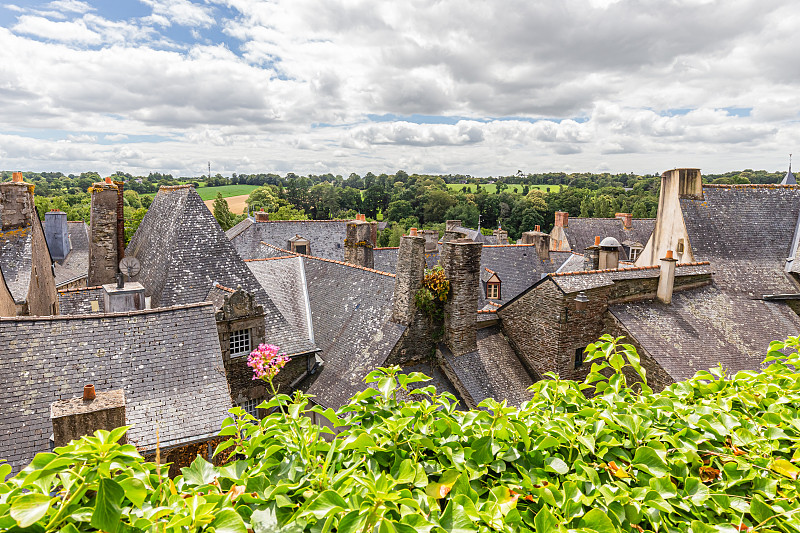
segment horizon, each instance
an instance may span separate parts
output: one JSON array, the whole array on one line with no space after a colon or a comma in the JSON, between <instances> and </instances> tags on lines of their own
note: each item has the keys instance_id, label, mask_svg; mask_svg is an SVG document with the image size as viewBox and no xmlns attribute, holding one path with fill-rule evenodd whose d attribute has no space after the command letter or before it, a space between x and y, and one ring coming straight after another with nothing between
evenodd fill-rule
<instances>
[{"instance_id":1,"label":"horizon","mask_svg":"<svg viewBox=\"0 0 800 533\"><path fill-rule=\"evenodd\" d=\"M634 0L591 0L562 3L455 3L400 5L387 2L212 0L145 0L123 3L73 0L23 1L0 5L0 163L3 167L78 174L88 167L101 174L162 172L184 177L205 174L209 158L213 173L339 174L374 173L460 174L485 177L547 172L651 174L656 169L699 167L708 175L757 168L785 171L800 134L800 71L794 56L800 47L800 5L769 1L722 2L690 0L650 5Z\"/></svg>"}]
</instances>

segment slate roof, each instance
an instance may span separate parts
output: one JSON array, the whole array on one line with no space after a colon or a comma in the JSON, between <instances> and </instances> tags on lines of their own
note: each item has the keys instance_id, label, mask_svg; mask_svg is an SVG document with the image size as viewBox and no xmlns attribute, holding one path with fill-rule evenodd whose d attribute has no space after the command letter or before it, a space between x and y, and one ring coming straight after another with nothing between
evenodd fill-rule
<instances>
[{"instance_id":1,"label":"slate roof","mask_svg":"<svg viewBox=\"0 0 800 533\"><path fill-rule=\"evenodd\" d=\"M486 245L495 245L499 244L497 237L494 235L484 235L478 230L468 228L461 226L456 226L454 230L465 234L470 239L474 242L480 242Z\"/></svg>"},{"instance_id":2,"label":"slate roof","mask_svg":"<svg viewBox=\"0 0 800 533\"><path fill-rule=\"evenodd\" d=\"M67 224L68 235L70 243L70 251L66 258L55 262L56 287L62 286L70 282L83 278L88 277L88 266L89 246L88 227L86 223L82 221L68 221Z\"/></svg>"},{"instance_id":3,"label":"slate roof","mask_svg":"<svg viewBox=\"0 0 800 533\"><path fill-rule=\"evenodd\" d=\"M629 279L658 278L660 274L660 266L635 267L634 266L616 269L566 272L552 274L551 278L566 294L611 285L617 280ZM676 265L676 277L703 274L711 274L713 269L711 265L706 262L680 263Z\"/></svg>"},{"instance_id":4,"label":"slate roof","mask_svg":"<svg viewBox=\"0 0 800 533\"><path fill-rule=\"evenodd\" d=\"M476 404L489 397L498 401L507 400L510 405L518 405L531 399L532 394L527 390L535 381L528 373L502 333L500 326L491 326L477 330L478 350L456 357L443 345L438 346L445 362L451 369L472 400Z\"/></svg>"},{"instance_id":5,"label":"slate roof","mask_svg":"<svg viewBox=\"0 0 800 533\"><path fill-rule=\"evenodd\" d=\"M800 292L784 270L800 215L800 186L753 186L703 185L703 200L680 199L680 203L695 261L710 261L715 269L715 282L722 290L745 294L750 297L759 298L766 294L784 294Z\"/></svg>"},{"instance_id":6,"label":"slate roof","mask_svg":"<svg viewBox=\"0 0 800 533\"><path fill-rule=\"evenodd\" d=\"M268 307L268 297L234 249L217 222L193 187L187 186L161 187L126 250L126 255L135 256L141 263L141 272L133 279L145 285L147 296L152 296L152 307L167 306L203 301L214 281L231 288L240 286L247 291L253 293L258 303Z\"/></svg>"},{"instance_id":7,"label":"slate roof","mask_svg":"<svg viewBox=\"0 0 800 533\"><path fill-rule=\"evenodd\" d=\"M714 284L703 288L673 293L672 304L666 305L654 300L610 306L610 311L675 381L684 380L701 370L707 370L721 362L726 371L753 370L760 368L770 342L800 334L800 317L785 303L750 299L745 295L722 290Z\"/></svg>"},{"instance_id":8,"label":"slate roof","mask_svg":"<svg viewBox=\"0 0 800 533\"><path fill-rule=\"evenodd\" d=\"M72 289L65 289L58 291L59 313L62 315L83 315L104 312L104 291L101 285L100 286L84 287ZM91 305L93 301L97 302L98 310L93 312Z\"/></svg>"},{"instance_id":9,"label":"slate roof","mask_svg":"<svg viewBox=\"0 0 800 533\"><path fill-rule=\"evenodd\" d=\"M782 185L793 185L797 184L797 182L795 177L791 170L791 166L790 166L787 172L787 173L781 182Z\"/></svg>"},{"instance_id":10,"label":"slate roof","mask_svg":"<svg viewBox=\"0 0 800 533\"><path fill-rule=\"evenodd\" d=\"M366 387L363 380L367 373L384 364L386 359L406 328L390 321L395 279L393 275L353 266L306 256L302 258L304 265L315 338L322 351L321 355L325 364L308 390L320 404L326 407L339 408L352 396Z\"/></svg>"},{"instance_id":11,"label":"slate roof","mask_svg":"<svg viewBox=\"0 0 800 533\"><path fill-rule=\"evenodd\" d=\"M32 227L28 227L0 232L0 266L7 286L16 303L21 303L27 301L32 272Z\"/></svg>"},{"instance_id":12,"label":"slate roof","mask_svg":"<svg viewBox=\"0 0 800 533\"><path fill-rule=\"evenodd\" d=\"M282 314L293 327L307 339L314 341L313 328L309 328L308 304L306 292L304 264L301 257L294 255L288 255L282 257L248 260L247 265L261 284L267 290L269 295Z\"/></svg>"},{"instance_id":13,"label":"slate roof","mask_svg":"<svg viewBox=\"0 0 800 533\"><path fill-rule=\"evenodd\" d=\"M567 257L562 263L556 271L557 273L566 272L572 272L584 270L585 256L581 254L569 252ZM552 256L554 252L551 252L551 258Z\"/></svg>"},{"instance_id":14,"label":"slate roof","mask_svg":"<svg viewBox=\"0 0 800 533\"><path fill-rule=\"evenodd\" d=\"M0 454L17 471L31 460L35 453L48 450L51 432L50 405L53 401L81 396L84 384L93 383L98 391L124 389L126 400L126 419L133 427L129 432L129 442L146 449L154 448L158 427L161 447L168 447L212 435L218 431L231 402L223 369L213 307L207 303L127 313L73 317L18 317L0 318L0 343L4 348L0 363L0 370L4 383L0 390Z\"/></svg>"},{"instance_id":15,"label":"slate roof","mask_svg":"<svg viewBox=\"0 0 800 533\"><path fill-rule=\"evenodd\" d=\"M399 247L386 247L382 248L373 248L374 266L377 271L378 270L391 273L395 273L399 250Z\"/></svg>"},{"instance_id":16,"label":"slate roof","mask_svg":"<svg viewBox=\"0 0 800 533\"><path fill-rule=\"evenodd\" d=\"M613 237L623 244L627 241L637 242L643 245L647 244L655 226L655 219L633 219L631 229L626 230L622 220L617 218L569 218L568 227L564 228L572 251L583 254L585 249L594 244L595 236L606 237ZM620 254L621 259L627 259L623 249Z\"/></svg>"},{"instance_id":17,"label":"slate roof","mask_svg":"<svg viewBox=\"0 0 800 533\"><path fill-rule=\"evenodd\" d=\"M346 220L310 220L306 221L278 221L241 223L228 231L227 235L243 259L259 258L259 245L262 241L286 250L288 240L298 235L309 241L311 254L318 257L336 260L344 260L344 242L346 235Z\"/></svg>"},{"instance_id":18,"label":"slate roof","mask_svg":"<svg viewBox=\"0 0 800 533\"><path fill-rule=\"evenodd\" d=\"M489 271L496 273L501 281L500 300L490 300L486 299L485 285L486 279L483 279L479 303L479 309L488 301L502 303L510 300L541 279L544 274L555 271L560 265L557 258L551 257L550 261L542 261L539 257L534 244L516 244L512 245L483 245L481 253L481 273Z\"/></svg>"}]
</instances>

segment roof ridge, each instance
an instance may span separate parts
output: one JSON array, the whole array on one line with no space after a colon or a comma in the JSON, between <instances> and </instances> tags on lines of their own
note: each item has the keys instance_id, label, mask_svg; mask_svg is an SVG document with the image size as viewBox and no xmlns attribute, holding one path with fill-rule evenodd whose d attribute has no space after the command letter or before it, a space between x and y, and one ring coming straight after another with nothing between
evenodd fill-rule
<instances>
[{"instance_id":1,"label":"roof ridge","mask_svg":"<svg viewBox=\"0 0 800 533\"><path fill-rule=\"evenodd\" d=\"M284 222L318 222L316 223L325 222L348 222L355 219L325 219L317 220L313 219L301 220L295 220L288 219L284 220L277 220L257 221L255 222L262 224Z\"/></svg>"},{"instance_id":2,"label":"roof ridge","mask_svg":"<svg viewBox=\"0 0 800 533\"><path fill-rule=\"evenodd\" d=\"M535 244L527 244L520 243L516 244L497 244L495 245L487 244L482 245L487 248L490 247L534 247L537 245Z\"/></svg>"},{"instance_id":3,"label":"roof ridge","mask_svg":"<svg viewBox=\"0 0 800 533\"><path fill-rule=\"evenodd\" d=\"M278 256L265 258L261 258L245 259L244 262L266 261L298 257L298 254L290 252L289 251L289 255Z\"/></svg>"},{"instance_id":4,"label":"roof ridge","mask_svg":"<svg viewBox=\"0 0 800 533\"><path fill-rule=\"evenodd\" d=\"M178 185L164 185L159 187L159 191L163 190L167 192L170 192L175 190L186 189L194 189L194 186L191 184L182 184Z\"/></svg>"},{"instance_id":5,"label":"roof ridge","mask_svg":"<svg viewBox=\"0 0 800 533\"><path fill-rule=\"evenodd\" d=\"M395 247L374 247L373 250L386 250L395 249L399 249L399 246Z\"/></svg>"},{"instance_id":6,"label":"roof ridge","mask_svg":"<svg viewBox=\"0 0 800 533\"><path fill-rule=\"evenodd\" d=\"M796 184L782 184L778 183L770 184L730 184L715 183L711 184L703 184L702 188L722 188L751 189L800 189L800 185Z\"/></svg>"},{"instance_id":7,"label":"roof ridge","mask_svg":"<svg viewBox=\"0 0 800 533\"><path fill-rule=\"evenodd\" d=\"M495 274L497 273L493 270L487 267L484 267L485 270L490 273Z\"/></svg>"},{"instance_id":8,"label":"roof ridge","mask_svg":"<svg viewBox=\"0 0 800 533\"><path fill-rule=\"evenodd\" d=\"M215 282L214 285L215 287L228 292L232 293L236 292L236 290L222 285L222 284Z\"/></svg>"},{"instance_id":9,"label":"roof ridge","mask_svg":"<svg viewBox=\"0 0 800 533\"><path fill-rule=\"evenodd\" d=\"M660 265L653 265L649 266L630 267L616 269L588 270L565 272L557 273L559 272L548 274L551 276L556 276L561 277L565 276L594 274L633 271L651 270L660 269ZM710 261L703 261L699 262L681 263L676 264L676 267L682 267L695 266L710 265Z\"/></svg>"},{"instance_id":10,"label":"roof ridge","mask_svg":"<svg viewBox=\"0 0 800 533\"><path fill-rule=\"evenodd\" d=\"M49 321L64 320L87 319L100 319L118 317L143 315L202 307L210 307L213 309L214 303L206 301L200 302L148 309L110 313L101 313L66 315L28 316L0 317L0 323L5 322L34 321Z\"/></svg>"},{"instance_id":11,"label":"roof ridge","mask_svg":"<svg viewBox=\"0 0 800 533\"><path fill-rule=\"evenodd\" d=\"M497 310L478 310L477 313L497 313Z\"/></svg>"},{"instance_id":12,"label":"roof ridge","mask_svg":"<svg viewBox=\"0 0 800 533\"><path fill-rule=\"evenodd\" d=\"M93 290L102 288L102 285L96 285L98 286L93 286L81 287L71 288L59 289L58 292L61 293L73 292Z\"/></svg>"},{"instance_id":13,"label":"roof ridge","mask_svg":"<svg viewBox=\"0 0 800 533\"><path fill-rule=\"evenodd\" d=\"M396 274L381 271L344 262L305 254L301 254L283 249L263 241L259 241L263 244L284 252L295 255L296 256L328 262L359 269L391 277L396 277Z\"/></svg>"}]
</instances>

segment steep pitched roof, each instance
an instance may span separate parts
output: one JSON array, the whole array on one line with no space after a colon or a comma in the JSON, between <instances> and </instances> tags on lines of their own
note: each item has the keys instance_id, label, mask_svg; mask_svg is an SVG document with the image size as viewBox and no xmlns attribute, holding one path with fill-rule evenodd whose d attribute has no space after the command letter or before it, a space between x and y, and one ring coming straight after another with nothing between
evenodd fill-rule
<instances>
[{"instance_id":1,"label":"steep pitched roof","mask_svg":"<svg viewBox=\"0 0 800 533\"><path fill-rule=\"evenodd\" d=\"M261 284L267 291L272 300L290 324L307 339L314 341L314 334L308 311L308 300L306 292L305 271L302 257L294 255L287 256L248 260L247 265Z\"/></svg>"},{"instance_id":2,"label":"steep pitched roof","mask_svg":"<svg viewBox=\"0 0 800 533\"><path fill-rule=\"evenodd\" d=\"M227 231L232 243L243 259L259 258L259 244L263 241L283 249L287 248L287 241L297 235L309 240L311 254L318 257L336 260L344 260L344 242L346 235L346 220L309 220L305 221L278 221L242 223Z\"/></svg>"},{"instance_id":3,"label":"steep pitched roof","mask_svg":"<svg viewBox=\"0 0 800 533\"><path fill-rule=\"evenodd\" d=\"M68 283L88 276L88 264L89 248L88 227L86 223L82 221L68 221L67 226L70 245L70 253L63 259L56 262L55 272L56 276L56 286L59 287Z\"/></svg>"},{"instance_id":4,"label":"steep pitched roof","mask_svg":"<svg viewBox=\"0 0 800 533\"><path fill-rule=\"evenodd\" d=\"M345 403L353 395L366 387L363 380L367 373L382 365L406 328L390 321L395 279L393 275L336 262L309 257L303 257L311 312L316 342L323 350L322 354L325 364L308 391L317 396L316 400L324 406L337 408Z\"/></svg>"},{"instance_id":5,"label":"steep pitched roof","mask_svg":"<svg viewBox=\"0 0 800 533\"><path fill-rule=\"evenodd\" d=\"M213 216L191 185L162 187L159 191L126 250L126 254L136 257L141 263L141 272L133 278L145 286L147 295L152 297L152 306L168 306L203 301L214 281L232 288L240 286L247 291L253 293L260 304L267 306L268 297L239 256Z\"/></svg>"},{"instance_id":6,"label":"steep pitched roof","mask_svg":"<svg viewBox=\"0 0 800 533\"><path fill-rule=\"evenodd\" d=\"M570 218L567 227L563 229L567 235L572 251L578 253L584 253L585 249L594 244L595 236L606 237L613 237L623 244L627 241L635 242L645 245L649 239L655 226L655 219L633 219L631 229L625 229L622 220L617 218ZM627 259L624 253L620 257Z\"/></svg>"},{"instance_id":7,"label":"steep pitched roof","mask_svg":"<svg viewBox=\"0 0 800 533\"><path fill-rule=\"evenodd\" d=\"M399 247L386 247L384 248L374 248L373 251L374 263L375 269L386 272L395 273L399 250Z\"/></svg>"},{"instance_id":8,"label":"steep pitched roof","mask_svg":"<svg viewBox=\"0 0 800 533\"><path fill-rule=\"evenodd\" d=\"M184 306L126 313L72 317L65 316L0 318L0 344L4 346L0 369L5 384L0 389L0 454L17 471L31 460L35 453L48 450L51 432L50 405L53 401L80 396L84 385L91 382L100 390L124 389L126 400L126 419L134 427L128 432L130 442L144 449L155 447L157 428L162 448L207 437L217 432L231 402L223 369L213 307L207 303Z\"/></svg>"},{"instance_id":9,"label":"steep pitched roof","mask_svg":"<svg viewBox=\"0 0 800 533\"><path fill-rule=\"evenodd\" d=\"M463 395L468 402L476 405L486 398L493 398L498 401L507 400L509 404L518 405L532 398L531 393L527 390L535 381L529 374L504 336L499 325L478 329L477 336L478 350L459 356L453 356L443 344L439 348L446 366L453 373L455 379L463 389Z\"/></svg>"},{"instance_id":10,"label":"steep pitched roof","mask_svg":"<svg viewBox=\"0 0 800 533\"><path fill-rule=\"evenodd\" d=\"M29 226L0 233L0 264L6 284L16 303L21 303L27 300L31 279L33 258L32 257L32 228Z\"/></svg>"},{"instance_id":11,"label":"steep pitched roof","mask_svg":"<svg viewBox=\"0 0 800 533\"><path fill-rule=\"evenodd\" d=\"M665 305L655 300L615 305L608 309L672 378L677 381L689 378L698 371L707 369L721 363L727 372L760 369L770 342L800 333L800 317L785 303L752 299L744 295L722 290L713 284L702 288L674 293L671 304ZM758 327L751 327L756 319Z\"/></svg>"},{"instance_id":12,"label":"steep pitched roof","mask_svg":"<svg viewBox=\"0 0 800 533\"><path fill-rule=\"evenodd\" d=\"M544 274L555 271L560 265L557 259L553 258L548 261L541 261L534 245L530 244L516 244L512 245L483 245L481 255L481 272L492 271L501 279L500 300L487 300L483 289L480 294L479 309L488 301L503 303L511 299L541 279Z\"/></svg>"},{"instance_id":13,"label":"steep pitched roof","mask_svg":"<svg viewBox=\"0 0 800 533\"><path fill-rule=\"evenodd\" d=\"M680 203L694 259L711 261L716 271L715 283L723 290L746 294L750 297L759 298L766 294L798 293L798 288L784 272L785 263L792 247L792 242L800 213L800 186L759 186L703 185L703 200L681 199Z\"/></svg>"}]
</instances>

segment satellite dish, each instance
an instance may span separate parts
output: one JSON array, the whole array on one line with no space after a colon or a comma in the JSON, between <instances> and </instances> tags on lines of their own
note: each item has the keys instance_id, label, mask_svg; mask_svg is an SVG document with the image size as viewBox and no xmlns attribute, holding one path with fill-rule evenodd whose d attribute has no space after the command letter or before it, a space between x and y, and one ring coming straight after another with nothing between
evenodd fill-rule
<instances>
[{"instance_id":1,"label":"satellite dish","mask_svg":"<svg viewBox=\"0 0 800 533\"><path fill-rule=\"evenodd\" d=\"M141 266L140 262L136 258L132 256L126 256L120 261L119 266L120 272L125 273L129 280L140 272Z\"/></svg>"}]
</instances>

